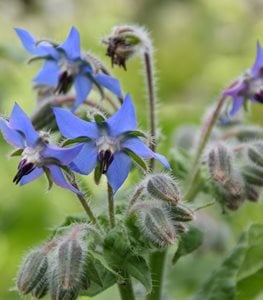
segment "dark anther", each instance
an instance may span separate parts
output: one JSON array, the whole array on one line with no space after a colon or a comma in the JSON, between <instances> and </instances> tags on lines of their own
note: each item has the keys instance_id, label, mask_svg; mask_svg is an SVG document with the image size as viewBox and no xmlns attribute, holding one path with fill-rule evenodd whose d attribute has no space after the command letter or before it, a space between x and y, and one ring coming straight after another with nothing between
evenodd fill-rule
<instances>
[{"instance_id":1,"label":"dark anther","mask_svg":"<svg viewBox=\"0 0 263 300\"><path fill-rule=\"evenodd\" d=\"M107 171L109 167L112 162L114 157L112 152L110 150L106 150L106 151L103 150L99 152L98 159L100 163L100 172L103 174L105 174Z\"/></svg>"},{"instance_id":2,"label":"dark anther","mask_svg":"<svg viewBox=\"0 0 263 300\"><path fill-rule=\"evenodd\" d=\"M66 94L68 92L72 85L73 81L73 77L66 71L65 71L60 75L58 84L56 88L55 92L58 92L60 94Z\"/></svg>"},{"instance_id":3,"label":"dark anther","mask_svg":"<svg viewBox=\"0 0 263 300\"><path fill-rule=\"evenodd\" d=\"M28 162L24 159L22 160L21 160L18 166L18 171L13 180L14 183L17 184L19 183L23 176L27 175L32 172L35 168L35 165L32 163L26 163Z\"/></svg>"},{"instance_id":4,"label":"dark anther","mask_svg":"<svg viewBox=\"0 0 263 300\"><path fill-rule=\"evenodd\" d=\"M263 103L263 90L260 90L259 92L254 95L255 100L260 103Z\"/></svg>"},{"instance_id":5,"label":"dark anther","mask_svg":"<svg viewBox=\"0 0 263 300\"><path fill-rule=\"evenodd\" d=\"M118 47L122 47L127 46L124 40L124 39L116 37L117 38L110 39L107 50L106 55L110 57L111 57L111 63L113 68L114 64L115 64L121 67L126 71L126 59L125 55L120 55L122 54L118 53Z\"/></svg>"}]
</instances>

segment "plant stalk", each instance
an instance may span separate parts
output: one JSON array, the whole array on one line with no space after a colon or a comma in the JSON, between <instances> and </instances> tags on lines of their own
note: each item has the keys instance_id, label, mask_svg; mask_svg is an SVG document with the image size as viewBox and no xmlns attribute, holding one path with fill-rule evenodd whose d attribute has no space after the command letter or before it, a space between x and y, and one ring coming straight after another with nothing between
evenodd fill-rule
<instances>
[{"instance_id":1,"label":"plant stalk","mask_svg":"<svg viewBox=\"0 0 263 300\"><path fill-rule=\"evenodd\" d=\"M118 286L120 294L122 300L135 300L134 292L133 289L131 279L127 274L126 276L126 281L123 283L119 283Z\"/></svg>"},{"instance_id":2,"label":"plant stalk","mask_svg":"<svg viewBox=\"0 0 263 300\"><path fill-rule=\"evenodd\" d=\"M184 199L189 202L194 200L195 197L199 190L197 184L200 174L200 160L201 158L206 145L210 137L213 128L219 116L224 103L227 97L227 96L222 95L219 100L214 110L209 118L205 120L205 121L202 127L201 134L202 132L200 139L197 151L193 161L193 172L190 173L194 175L192 177L189 181L189 188L185 195Z\"/></svg>"},{"instance_id":3,"label":"plant stalk","mask_svg":"<svg viewBox=\"0 0 263 300\"><path fill-rule=\"evenodd\" d=\"M156 149L156 132L157 124L155 110L156 99L155 98L155 94L154 79L153 74L152 57L150 53L145 51L144 56L144 61L146 73L147 81L148 96L149 102L149 110L150 128L150 132L151 138L149 147L154 153ZM153 171L155 162L154 158L150 158L149 167L151 171L152 169Z\"/></svg>"},{"instance_id":4,"label":"plant stalk","mask_svg":"<svg viewBox=\"0 0 263 300\"><path fill-rule=\"evenodd\" d=\"M164 275L165 267L166 254L166 250L162 252L158 251L154 253L150 256L150 261L152 277L152 280L154 284L151 294L147 295L146 300L159 300L163 299L162 296L163 279Z\"/></svg>"},{"instance_id":5,"label":"plant stalk","mask_svg":"<svg viewBox=\"0 0 263 300\"><path fill-rule=\"evenodd\" d=\"M114 228L115 226L115 216L114 201L113 192L112 188L109 183L107 184L108 190L108 205L109 217L111 228Z\"/></svg>"}]
</instances>

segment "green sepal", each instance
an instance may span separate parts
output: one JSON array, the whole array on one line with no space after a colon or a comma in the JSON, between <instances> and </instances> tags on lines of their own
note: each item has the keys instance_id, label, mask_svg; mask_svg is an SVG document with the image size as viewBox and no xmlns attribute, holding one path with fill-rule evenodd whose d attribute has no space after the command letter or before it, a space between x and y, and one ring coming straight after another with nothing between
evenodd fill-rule
<instances>
[{"instance_id":1,"label":"green sepal","mask_svg":"<svg viewBox=\"0 0 263 300\"><path fill-rule=\"evenodd\" d=\"M101 114L98 113L94 115L94 121L97 123L101 123L105 122L106 118L105 120L105 117Z\"/></svg>"},{"instance_id":2,"label":"green sepal","mask_svg":"<svg viewBox=\"0 0 263 300\"><path fill-rule=\"evenodd\" d=\"M51 177L49 169L45 167L43 167L45 173L48 183L48 191L50 191L53 186L53 181Z\"/></svg>"},{"instance_id":3,"label":"green sepal","mask_svg":"<svg viewBox=\"0 0 263 300\"><path fill-rule=\"evenodd\" d=\"M177 249L173 258L172 263L175 264L181 256L187 255L195 250L202 244L203 240L203 234L200 230L195 227L191 226L188 231L187 231L183 234L181 236L178 248Z\"/></svg>"},{"instance_id":4,"label":"green sepal","mask_svg":"<svg viewBox=\"0 0 263 300\"><path fill-rule=\"evenodd\" d=\"M125 152L131 157L133 161L137 164L145 171L149 170L148 169L147 165L143 159L142 159L136 154L132 151L128 149L125 149Z\"/></svg>"},{"instance_id":5,"label":"green sepal","mask_svg":"<svg viewBox=\"0 0 263 300\"><path fill-rule=\"evenodd\" d=\"M94 180L96 185L98 185L100 182L102 175L101 171L100 170L100 162L99 162L96 167L94 171Z\"/></svg>"},{"instance_id":6,"label":"green sepal","mask_svg":"<svg viewBox=\"0 0 263 300\"><path fill-rule=\"evenodd\" d=\"M16 149L10 153L9 156L11 157L20 156L22 153L24 149Z\"/></svg>"},{"instance_id":7,"label":"green sepal","mask_svg":"<svg viewBox=\"0 0 263 300\"><path fill-rule=\"evenodd\" d=\"M80 138L71 139L67 139L62 142L61 146L64 147L75 143L79 143L88 142L89 140L89 138L85 137L78 137Z\"/></svg>"},{"instance_id":8,"label":"green sepal","mask_svg":"<svg viewBox=\"0 0 263 300\"><path fill-rule=\"evenodd\" d=\"M125 137L129 136L134 137L140 137L147 138L146 134L143 132L139 130L135 130L133 131L129 131L125 132Z\"/></svg>"},{"instance_id":9,"label":"green sepal","mask_svg":"<svg viewBox=\"0 0 263 300\"><path fill-rule=\"evenodd\" d=\"M33 62L43 60L44 60L49 56L40 56L42 57L38 56L34 56L36 57L33 57L29 59L28 59L27 63L30 64Z\"/></svg>"}]
</instances>

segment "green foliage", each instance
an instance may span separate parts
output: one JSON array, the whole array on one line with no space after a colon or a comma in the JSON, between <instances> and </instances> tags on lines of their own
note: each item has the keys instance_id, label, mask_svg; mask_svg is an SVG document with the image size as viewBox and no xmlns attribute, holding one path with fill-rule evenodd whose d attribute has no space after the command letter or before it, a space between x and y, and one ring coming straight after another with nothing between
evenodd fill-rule
<instances>
[{"instance_id":1,"label":"green foliage","mask_svg":"<svg viewBox=\"0 0 263 300\"><path fill-rule=\"evenodd\" d=\"M262 291L262 282L258 279L263 270L263 225L255 224L249 227L242 235L238 243L229 255L225 258L220 266L215 270L211 274L203 285L198 293L194 296L193 300L202 300L200 299L215 300L252 299Z\"/></svg>"}]
</instances>

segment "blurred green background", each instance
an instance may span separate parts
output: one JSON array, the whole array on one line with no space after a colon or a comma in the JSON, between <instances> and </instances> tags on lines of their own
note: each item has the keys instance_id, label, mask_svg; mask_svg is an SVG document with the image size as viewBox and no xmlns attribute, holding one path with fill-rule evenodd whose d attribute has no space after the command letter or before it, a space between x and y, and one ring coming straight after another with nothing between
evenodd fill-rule
<instances>
[{"instance_id":1,"label":"blurred green background","mask_svg":"<svg viewBox=\"0 0 263 300\"><path fill-rule=\"evenodd\" d=\"M39 68L38 62L29 66L25 62L28 57L15 34L13 27L21 27L27 29L36 37L47 37L60 41L64 40L71 26L75 25L80 30L82 47L96 53L110 69L109 59L105 55L105 49L101 44L101 38L109 33L113 25L126 23L143 25L151 32L156 50L155 55L158 81L159 115L160 126L166 137L162 148L166 151L171 143L173 130L182 123L199 124L206 106L212 104L223 88L237 75L252 64L254 60L257 40L263 42L263 2L259 0L222 0L218 1L206 0L112 0L103 1L93 0L47 0L43 1L31 0L1 0L0 5L0 112L8 116L15 100L30 114L35 108L35 94L32 88L31 80ZM7 159L7 153L12 149L0 137L0 300L20 299L16 292L10 291L14 285L14 278L22 256L30 249L47 237L51 228L61 223L66 215L80 212L81 208L70 192L54 187L51 192L46 192L47 187L44 178L22 188L13 185L12 180L17 168L17 159ZM263 205L247 203L231 216L221 216L212 209L213 218L209 217L205 226L213 226L218 235L218 253L209 252L204 255L200 253L184 258L167 273L166 293L173 299L186 300L223 256L222 250L231 248L243 229L253 222L263 222ZM128 62L128 72L115 68L112 73L120 79L124 90L130 92L137 106L139 123L146 129L145 100L144 81L139 59ZM263 107L254 104L249 119L255 123L263 125ZM118 299L118 290L112 288L94 299ZM99 191L102 201L105 193ZM263 299L259 294L257 300ZM104 206L104 200L99 204Z\"/></svg>"}]
</instances>

